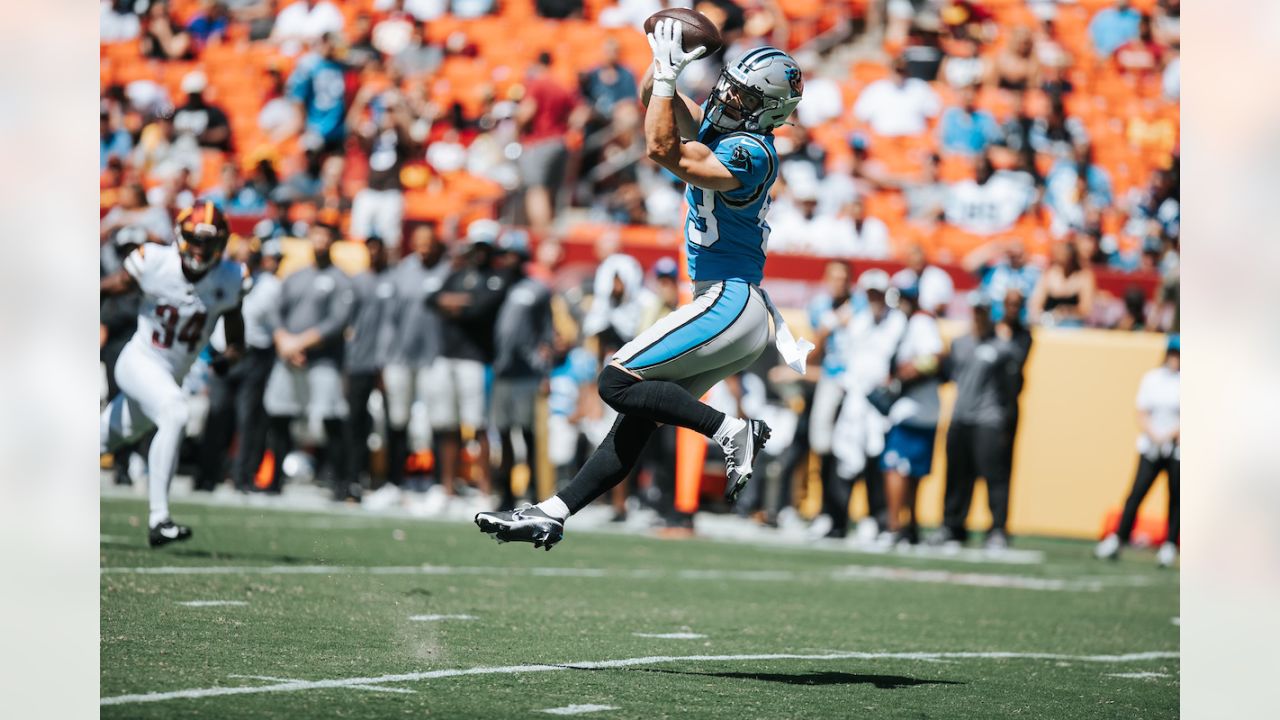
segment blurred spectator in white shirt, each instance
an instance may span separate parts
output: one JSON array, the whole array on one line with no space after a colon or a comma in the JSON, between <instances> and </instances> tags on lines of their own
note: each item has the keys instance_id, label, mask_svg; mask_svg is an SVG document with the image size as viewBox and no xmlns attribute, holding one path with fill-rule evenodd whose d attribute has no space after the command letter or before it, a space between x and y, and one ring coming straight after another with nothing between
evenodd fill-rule
<instances>
[{"instance_id":1,"label":"blurred spectator in white shirt","mask_svg":"<svg viewBox=\"0 0 1280 720\"><path fill-rule=\"evenodd\" d=\"M1180 63L1179 48L1176 46L1170 51L1172 56L1166 65L1162 77L1162 89L1165 99L1171 102L1178 102L1180 95Z\"/></svg>"},{"instance_id":2,"label":"blurred spectator in white shirt","mask_svg":"<svg viewBox=\"0 0 1280 720\"><path fill-rule=\"evenodd\" d=\"M915 286L918 290L920 308L936 317L942 316L954 296L954 284L949 274L941 268L928 264L926 254L922 246L916 244L909 248L905 262L906 266L891 277L891 282L894 287L906 287Z\"/></svg>"},{"instance_id":3,"label":"blurred spectator in white shirt","mask_svg":"<svg viewBox=\"0 0 1280 720\"><path fill-rule=\"evenodd\" d=\"M651 15L659 11L667 4L658 0L620 0L616 4L612 4L600 10L598 21L602 27L633 27L637 29L641 29L645 20Z\"/></svg>"},{"instance_id":4,"label":"blurred spectator in white shirt","mask_svg":"<svg viewBox=\"0 0 1280 720\"><path fill-rule=\"evenodd\" d=\"M100 0L100 43L105 44L128 41L139 37L141 27L138 16L132 10L134 3L130 0Z\"/></svg>"},{"instance_id":5,"label":"blurred spectator in white shirt","mask_svg":"<svg viewBox=\"0 0 1280 720\"><path fill-rule=\"evenodd\" d=\"M145 231L147 242L168 243L172 237L173 220L163 208L149 205L144 188L139 184L131 184L122 185L119 195L119 203L106 214L100 222L100 238L104 243L111 233L122 227L138 227Z\"/></svg>"},{"instance_id":6,"label":"blurred spectator in white shirt","mask_svg":"<svg viewBox=\"0 0 1280 720\"><path fill-rule=\"evenodd\" d=\"M328 0L297 0L281 10L276 19L272 33L272 39L280 45L283 52L292 55L301 50L303 43L317 40L326 33L341 33L345 23L345 18L336 6Z\"/></svg>"},{"instance_id":7,"label":"blurred spectator in white shirt","mask_svg":"<svg viewBox=\"0 0 1280 720\"><path fill-rule=\"evenodd\" d=\"M770 217L769 249L778 252L803 253L820 253L820 230L818 224L818 187L816 178L799 173L786 187L774 204Z\"/></svg>"},{"instance_id":8,"label":"blurred spectator in white shirt","mask_svg":"<svg viewBox=\"0 0 1280 720\"><path fill-rule=\"evenodd\" d=\"M976 160L976 179L959 181L951 186L945 212L947 222L967 232L978 234L996 234L1010 229L1026 210L1034 188L1007 173L996 173L989 156L984 154Z\"/></svg>"},{"instance_id":9,"label":"blurred spectator in white shirt","mask_svg":"<svg viewBox=\"0 0 1280 720\"><path fill-rule=\"evenodd\" d=\"M867 215L865 205L860 197L854 197L835 217L819 217L812 241L816 246L818 253L824 256L837 257L883 259L889 257L889 235L887 226L879 219Z\"/></svg>"},{"instance_id":10,"label":"blurred spectator in white shirt","mask_svg":"<svg viewBox=\"0 0 1280 720\"><path fill-rule=\"evenodd\" d=\"M873 82L862 91L854 107L855 118L869 124L873 132L878 135L891 137L919 135L927 131L929 121L937 116L941 109L941 102L927 82L919 79L905 77L905 61L900 55L893 63L893 73L891 77Z\"/></svg>"},{"instance_id":11,"label":"blurred spectator in white shirt","mask_svg":"<svg viewBox=\"0 0 1280 720\"><path fill-rule=\"evenodd\" d=\"M823 77L805 78L804 100L796 110L796 117L800 125L808 128L815 127L832 120L838 119L844 112L843 97L839 84L828 78Z\"/></svg>"},{"instance_id":12,"label":"blurred spectator in white shirt","mask_svg":"<svg viewBox=\"0 0 1280 720\"><path fill-rule=\"evenodd\" d=\"M377 13L386 12L398 8L411 15L417 20L422 21L434 20L448 13L448 0L375 0L372 7Z\"/></svg>"}]
</instances>

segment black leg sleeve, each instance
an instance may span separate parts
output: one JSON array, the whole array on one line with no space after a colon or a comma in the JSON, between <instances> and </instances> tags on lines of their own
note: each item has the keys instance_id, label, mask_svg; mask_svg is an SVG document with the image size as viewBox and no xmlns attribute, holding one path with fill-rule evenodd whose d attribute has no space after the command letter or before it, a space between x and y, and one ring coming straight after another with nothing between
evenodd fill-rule
<instances>
[{"instance_id":1,"label":"black leg sleeve","mask_svg":"<svg viewBox=\"0 0 1280 720\"><path fill-rule=\"evenodd\" d=\"M1180 459L1170 458L1167 462L1167 471L1169 498L1168 511L1168 521L1167 542L1180 543Z\"/></svg>"},{"instance_id":2,"label":"black leg sleeve","mask_svg":"<svg viewBox=\"0 0 1280 720\"><path fill-rule=\"evenodd\" d=\"M670 424L695 430L708 437L713 436L725 419L725 415L695 398L683 387L673 382L661 380L641 380L612 365L607 365L599 375L598 384L601 399L622 415L629 415L655 423Z\"/></svg>"},{"instance_id":3,"label":"black leg sleeve","mask_svg":"<svg viewBox=\"0 0 1280 720\"><path fill-rule=\"evenodd\" d=\"M1160 468L1158 464L1141 456L1133 486L1126 501L1117 533L1120 540L1125 543L1129 541L1135 523L1138 510L1143 500L1148 493L1159 473Z\"/></svg>"},{"instance_id":4,"label":"black leg sleeve","mask_svg":"<svg viewBox=\"0 0 1280 720\"><path fill-rule=\"evenodd\" d=\"M591 455L566 488L557 494L567 505L571 513L576 513L625 479L634 467L646 443L657 427L649 420L624 414L619 416L601 444Z\"/></svg>"}]
</instances>

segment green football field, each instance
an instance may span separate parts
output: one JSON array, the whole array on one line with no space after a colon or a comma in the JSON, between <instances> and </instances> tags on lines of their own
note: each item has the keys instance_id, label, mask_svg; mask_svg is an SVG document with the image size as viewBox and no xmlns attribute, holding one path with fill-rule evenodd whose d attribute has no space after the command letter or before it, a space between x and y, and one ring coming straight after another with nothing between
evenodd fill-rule
<instances>
[{"instance_id":1,"label":"green football field","mask_svg":"<svg viewBox=\"0 0 1280 720\"><path fill-rule=\"evenodd\" d=\"M1157 571L1150 552L1130 552L1116 564L1093 561L1086 543L1019 537L1017 563L970 554L955 557L862 553L705 540L671 540L574 530L549 554L526 545L497 545L470 525L341 512L311 513L178 503L174 516L196 528L193 541L153 551L145 546L145 502L113 498L101 504L101 713L104 718L541 717L576 714L589 718L1173 718L1179 713L1178 577L1175 571Z\"/></svg>"}]
</instances>

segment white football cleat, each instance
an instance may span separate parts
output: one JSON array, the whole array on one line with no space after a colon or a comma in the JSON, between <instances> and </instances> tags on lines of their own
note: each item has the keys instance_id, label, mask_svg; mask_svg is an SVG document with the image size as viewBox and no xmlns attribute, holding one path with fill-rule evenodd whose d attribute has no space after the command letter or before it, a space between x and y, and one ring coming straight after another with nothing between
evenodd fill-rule
<instances>
[{"instance_id":1,"label":"white football cleat","mask_svg":"<svg viewBox=\"0 0 1280 720\"><path fill-rule=\"evenodd\" d=\"M1118 558L1121 546L1120 540L1115 533L1111 533L1098 543L1094 550L1094 556L1099 559L1108 559L1113 560Z\"/></svg>"}]
</instances>

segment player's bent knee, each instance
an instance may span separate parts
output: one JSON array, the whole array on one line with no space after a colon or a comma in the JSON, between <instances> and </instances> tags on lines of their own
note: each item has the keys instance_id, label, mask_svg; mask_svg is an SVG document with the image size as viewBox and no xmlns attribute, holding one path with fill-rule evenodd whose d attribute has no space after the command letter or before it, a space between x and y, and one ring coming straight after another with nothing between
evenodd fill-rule
<instances>
[{"instance_id":1,"label":"player's bent knee","mask_svg":"<svg viewBox=\"0 0 1280 720\"><path fill-rule=\"evenodd\" d=\"M613 364L608 364L600 373L597 379L598 391L602 400L616 411L624 413L622 406L624 395L627 389L641 380Z\"/></svg>"},{"instance_id":2,"label":"player's bent knee","mask_svg":"<svg viewBox=\"0 0 1280 720\"><path fill-rule=\"evenodd\" d=\"M190 412L185 400L168 403L155 421L158 427L175 428L185 428L190 418Z\"/></svg>"}]
</instances>

